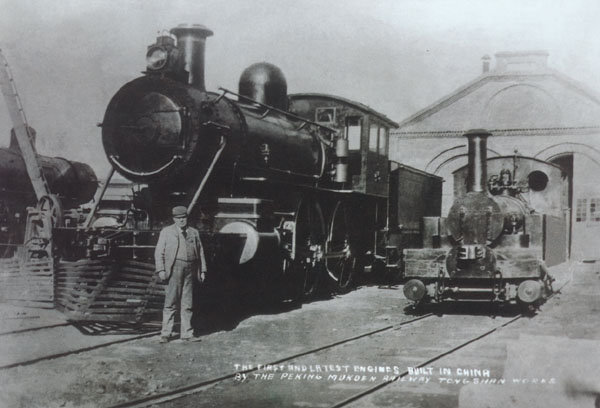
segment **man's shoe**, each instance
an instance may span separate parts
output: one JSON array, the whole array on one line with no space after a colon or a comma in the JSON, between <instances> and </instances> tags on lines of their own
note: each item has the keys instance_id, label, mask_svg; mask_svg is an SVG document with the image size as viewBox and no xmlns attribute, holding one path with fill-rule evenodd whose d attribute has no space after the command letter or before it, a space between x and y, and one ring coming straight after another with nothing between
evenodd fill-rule
<instances>
[{"instance_id":1,"label":"man's shoe","mask_svg":"<svg viewBox=\"0 0 600 408\"><path fill-rule=\"evenodd\" d=\"M183 342L197 342L202 340L198 337L193 336L191 337L182 337L180 340Z\"/></svg>"},{"instance_id":2,"label":"man's shoe","mask_svg":"<svg viewBox=\"0 0 600 408\"><path fill-rule=\"evenodd\" d=\"M161 336L159 340L159 343L167 343L169 342L169 338L165 336Z\"/></svg>"}]
</instances>

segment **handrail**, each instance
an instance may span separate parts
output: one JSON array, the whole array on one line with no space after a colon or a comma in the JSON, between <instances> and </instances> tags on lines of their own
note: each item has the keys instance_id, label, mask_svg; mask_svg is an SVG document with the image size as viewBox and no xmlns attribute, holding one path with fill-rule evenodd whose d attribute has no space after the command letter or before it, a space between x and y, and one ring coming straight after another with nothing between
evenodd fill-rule
<instances>
[{"instance_id":1,"label":"handrail","mask_svg":"<svg viewBox=\"0 0 600 408\"><path fill-rule=\"evenodd\" d=\"M266 109L267 111L262 117L266 116L272 111L274 111L284 115L292 119L304 122L300 129L306 125L304 124L309 124L325 130L331 133L337 134L339 132L337 130L306 119L288 112L269 105L264 104L246 96L236 93L225 88L219 87L218 89L224 92L223 96L227 93L234 95ZM325 139L317 133L315 135L321 142L329 147L333 147L333 142Z\"/></svg>"}]
</instances>

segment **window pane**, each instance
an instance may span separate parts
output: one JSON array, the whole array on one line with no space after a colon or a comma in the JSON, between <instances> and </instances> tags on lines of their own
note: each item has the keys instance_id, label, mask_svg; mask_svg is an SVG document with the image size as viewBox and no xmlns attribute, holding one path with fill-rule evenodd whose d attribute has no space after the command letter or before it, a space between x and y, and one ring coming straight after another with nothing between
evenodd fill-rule
<instances>
[{"instance_id":1,"label":"window pane","mask_svg":"<svg viewBox=\"0 0 600 408\"><path fill-rule=\"evenodd\" d=\"M325 107L323 108L317 108L315 112L315 121L319 123L331 123L335 122L335 108Z\"/></svg>"},{"instance_id":2,"label":"window pane","mask_svg":"<svg viewBox=\"0 0 600 408\"><path fill-rule=\"evenodd\" d=\"M599 209L600 203L600 198L594 198L590 200L590 221L596 222L600 222L600 207Z\"/></svg>"},{"instance_id":3,"label":"window pane","mask_svg":"<svg viewBox=\"0 0 600 408\"><path fill-rule=\"evenodd\" d=\"M348 117L346 121L346 137L348 140L350 150L359 150L360 148L361 127L360 118L356 117Z\"/></svg>"},{"instance_id":4,"label":"window pane","mask_svg":"<svg viewBox=\"0 0 600 408\"><path fill-rule=\"evenodd\" d=\"M384 155L386 154L387 146L388 133L388 129L386 128L381 127L379 133L379 154Z\"/></svg>"},{"instance_id":5,"label":"window pane","mask_svg":"<svg viewBox=\"0 0 600 408\"><path fill-rule=\"evenodd\" d=\"M369 139L369 150L375 152L377 151L378 133L378 126L374 124L370 126Z\"/></svg>"},{"instance_id":6,"label":"window pane","mask_svg":"<svg viewBox=\"0 0 600 408\"><path fill-rule=\"evenodd\" d=\"M587 199L579 199L577 200L576 213L576 222L582 222L587 220Z\"/></svg>"}]
</instances>

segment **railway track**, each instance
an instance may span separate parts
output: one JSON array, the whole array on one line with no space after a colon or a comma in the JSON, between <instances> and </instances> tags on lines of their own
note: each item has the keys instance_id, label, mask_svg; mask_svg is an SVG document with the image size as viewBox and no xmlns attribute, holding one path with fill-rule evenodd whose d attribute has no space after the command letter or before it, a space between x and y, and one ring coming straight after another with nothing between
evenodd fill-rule
<instances>
[{"instance_id":1,"label":"railway track","mask_svg":"<svg viewBox=\"0 0 600 408\"><path fill-rule=\"evenodd\" d=\"M71 326L71 323L67 322L63 322L65 323L59 323L41 326L27 328L9 331L4 332L0 332L0 336L5 336L18 334L35 331L59 327Z\"/></svg>"},{"instance_id":2,"label":"railway track","mask_svg":"<svg viewBox=\"0 0 600 408\"><path fill-rule=\"evenodd\" d=\"M500 330L524 318L529 317L527 314L518 314L517 316L490 329L478 335L471 338L449 350L438 354L418 364L412 366L417 369L426 367L474 343L484 339L494 334ZM396 377L387 381L382 382L369 388L355 394L330 406L330 408L340 408L350 406L354 403L379 391L397 382L410 375L410 371L406 370ZM554 290L553 293L549 296L548 301L557 294L559 294L564 287L572 281L572 274L569 279L561 283L560 287Z\"/></svg>"},{"instance_id":3,"label":"railway track","mask_svg":"<svg viewBox=\"0 0 600 408\"><path fill-rule=\"evenodd\" d=\"M241 374L250 374L257 371L257 367L210 379L124 403L114 404L110 408L136 408L154 406L184 407L189 406L203 407L204 400L207 407L217 401L221 401L226 406L234 401L226 400L222 401L218 398L228 398L222 394L234 389L235 377ZM302 365L308 365L313 363L304 361L295 361L304 357L312 357L319 361L326 358L322 354L338 347L363 340L376 341L374 337L400 331L410 327L411 323L423 322L427 319L432 320L431 325L435 326L435 320L440 318L433 314L427 314L420 317L362 334L264 364L263 366L276 366L284 363ZM522 314L509 319L504 318L502 322L484 330L457 345L425 358L419 363L411 363L410 367L419 368L424 367L471 344L491 335L498 330L522 319ZM344 407L366 396L370 395L404 377L409 375L408 370L394 376L393 380L385 381L365 389L348 397L338 398L337 402L331 403L331 407ZM251 400L255 392L267 395L274 395L268 388L272 383L265 382L260 385L261 390L244 390L244 395ZM262 406L269 406L263 401L252 401L247 407ZM302 385L306 388L303 393L315 395L312 391L309 383L303 382ZM203 398L198 398L195 394L203 393ZM235 394L234 399L240 398L239 394ZM323 405L324 401L320 401L319 406ZM363 346L357 346L358 351ZM253 387L257 387L258 381ZM212 393L216 394L214 399ZM389 339L385 343L390 343Z\"/></svg>"},{"instance_id":4,"label":"railway track","mask_svg":"<svg viewBox=\"0 0 600 408\"><path fill-rule=\"evenodd\" d=\"M423 368L471 344L489 336L496 332L496 331L509 325L523 318L523 315L519 315L514 318L480 334L448 350L438 354L410 368ZM394 378L380 383L332 405L331 408L339 408L344 407L362 398L372 394L406 377L411 373L407 369Z\"/></svg>"},{"instance_id":5,"label":"railway track","mask_svg":"<svg viewBox=\"0 0 600 408\"><path fill-rule=\"evenodd\" d=\"M256 366L255 368L232 372L225 375L191 384L187 386L170 390L162 393L146 397L136 400L114 405L110 408L123 408L144 407L167 402L200 392L207 387L217 383L232 379L237 375L242 374L248 374L258 370ZM313 354L352 342L361 339L392 330L396 330L404 326L435 316L433 313L429 313L404 321L367 332L308 350L267 363L264 365L277 365L282 363L291 361L297 358Z\"/></svg>"},{"instance_id":6,"label":"railway track","mask_svg":"<svg viewBox=\"0 0 600 408\"><path fill-rule=\"evenodd\" d=\"M125 338L102 342L89 346L43 355L38 357L7 364L0 365L0 370L4 370L17 367L21 367L30 365L45 361L51 360L72 355L94 350L110 346L129 342L149 337L157 336L161 332L159 331L152 332Z\"/></svg>"},{"instance_id":7,"label":"railway track","mask_svg":"<svg viewBox=\"0 0 600 408\"><path fill-rule=\"evenodd\" d=\"M273 344L269 343L253 352L255 360L266 365L320 364L324 361L349 361L353 364L368 364L374 360L359 360L362 353L368 358L382 358L386 361L375 361L376 364L387 362L391 357L401 369L408 367L423 367L493 334L502 328L512 324L524 316L519 315L510 317L490 318L483 309L480 317L457 314L439 315L429 313L415 317L405 315L400 311L407 305L402 302L391 308L379 309L383 316L375 314L365 320L366 315L356 318L344 318L329 329L310 332L309 337L294 329L304 327L300 320L296 321L296 317L312 322L317 315L325 319L337 316L344 304L332 308L329 304L324 310L318 305L308 315L293 313L290 318L261 318L259 327L254 324L242 326L233 338L226 332L208 337L202 346L176 346L170 349L182 359L189 359L186 380L169 381L157 388L150 385L165 377L156 369L169 360L163 357L152 363L146 363L142 360L134 358L128 364L137 364L136 359L143 364L131 372L132 380L148 378L147 382L143 379L144 388L138 388L138 392L125 395L118 391L107 399L99 394L100 400L92 400L104 406L123 407L138 407L158 405L173 407L208 404L221 400L224 404L240 402L240 397L251 403L247 407L270 405L252 392L268 395L289 391L289 387L280 383L277 390L268 389L278 384L256 381L244 384L234 377L239 374L256 375L265 369L253 368L245 370L234 369L231 359L243 359L245 354L237 351L230 355L226 350L234 344L236 337L245 338L254 331L273 327L286 334L292 328L286 338L277 338ZM69 343L70 349L41 355L32 355L25 360L3 364L0 358L0 371L11 377L12 369L28 365L30 370L52 370L53 365L35 365L47 360L60 359L60 367L74 366L80 358L88 359L87 354L70 359L65 357L158 335L158 331L149 332L134 336L122 337L105 341L105 336L81 336L81 329L78 333L81 339L98 339L101 343L79 347L78 340ZM396 375L394 380L365 384L358 391L345 389L343 393L338 392L333 400L319 401L319 405L330 406L345 406L373 394L408 375L407 370ZM110 348L105 357L109 360L122 355L126 350L149 355L159 350L168 350L147 340L124 347ZM443 342L444 349L437 339L443 339L451 331L463 334L463 341L448 345ZM307 388L308 393L317 396L330 386L330 384L297 384ZM6 332L1 340L16 338L28 338L30 334L36 335L34 330ZM219 368L202 376L203 361L221 361L226 363L214 366ZM38 332L57 330L77 330L73 327L39 327ZM424 338L420 333L428 332L431 344L421 344L415 339ZM211 359L205 360L214 346L219 347L221 351ZM370 327L365 332L357 334L348 328L365 326ZM416 350L420 347L425 347L420 351L407 357L408 350ZM296 347L286 348L287 341L295 341ZM377 320L384 318L392 323L376 324ZM347 328L339 332L343 336L334 337L336 329ZM83 377L81 381L89 382L88 378L94 383L93 377ZM151 377L143 376L147 366ZM190 362L200 357L200 364ZM394 294L390 293L389 300L395 299ZM385 349L390 345L395 345L395 349ZM325 345L322 338L331 341ZM307 349L296 346L303 344ZM392 317L401 317L401 321ZM437 348L432 351L432 344ZM373 353L369 349L378 350ZM251 360L253 355L247 355ZM245 394L240 396L240 390Z\"/></svg>"},{"instance_id":8,"label":"railway track","mask_svg":"<svg viewBox=\"0 0 600 408\"><path fill-rule=\"evenodd\" d=\"M191 404L195 406L204 406L193 395L203 393L203 401L219 401L219 397L211 398L211 391L220 396L227 392L235 377L241 374L249 374L259 371L257 367L205 380L132 401L113 405L112 408L133 408L163 405L177 407L184 407ZM401 329L406 329L413 323L420 322L437 316L431 313L422 316L365 333L270 362L262 366L275 366L285 363L292 363L301 358L319 355L330 351L339 346L345 345L367 339L376 343L375 336L383 336ZM423 368L472 344L489 337L500 330L529 316L521 314L511 317L503 317L492 320L498 322L490 327L483 323L482 328L466 339L436 353L427 355L427 351L423 352L424 357L418 362L412 362L409 366L416 369ZM335 408L348 406L410 375L408 368L388 380L379 382L352 395L343 397L331 403L330 407ZM483 316L471 316L478 321L472 324L476 327L480 326L478 322ZM249 404L248 406L259 406L264 405L264 401L260 401L255 405ZM269 390L261 389L262 393L272 395ZM296 364L311 364L311 362L301 361ZM432 345L427 344L423 346L425 350ZM566 282L555 292L560 292ZM462 319L466 316L450 316ZM248 397L253 396L252 391L249 391ZM435 326L435 322L427 322ZM356 348L360 351L360 345ZM416 350L414 354L420 354ZM308 394L312 393L308 388Z\"/></svg>"},{"instance_id":9,"label":"railway track","mask_svg":"<svg viewBox=\"0 0 600 408\"><path fill-rule=\"evenodd\" d=\"M85 352L158 335L160 331L150 327L146 327L142 330L129 328L108 324L101 325L95 324L84 325L79 323L67 322L58 323L13 330L0 333L2 341L0 349L0 370L6 370L11 368L28 366L41 362ZM56 339L56 341L37 341L38 338ZM67 343L63 342L67 338L71 340Z\"/></svg>"}]
</instances>

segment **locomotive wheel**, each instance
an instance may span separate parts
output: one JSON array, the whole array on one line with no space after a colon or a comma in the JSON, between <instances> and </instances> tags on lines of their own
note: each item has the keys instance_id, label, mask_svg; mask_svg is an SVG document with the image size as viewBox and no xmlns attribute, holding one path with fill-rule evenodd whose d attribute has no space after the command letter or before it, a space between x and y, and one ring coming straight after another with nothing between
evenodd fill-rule
<instances>
[{"instance_id":1,"label":"locomotive wheel","mask_svg":"<svg viewBox=\"0 0 600 408\"><path fill-rule=\"evenodd\" d=\"M41 212L47 213L49 219L51 223L50 228L62 226L62 219L63 215L62 206L60 201L56 195L52 194L41 197L37 205L37 209Z\"/></svg>"},{"instance_id":2,"label":"locomotive wheel","mask_svg":"<svg viewBox=\"0 0 600 408\"><path fill-rule=\"evenodd\" d=\"M308 298L316 294L318 290L321 278L322 262L320 258L326 234L325 229L323 216L320 205L317 201L310 199L305 199L300 204L296 214L294 238L294 259L291 265L295 283L297 283L296 290L299 298Z\"/></svg>"},{"instance_id":3,"label":"locomotive wheel","mask_svg":"<svg viewBox=\"0 0 600 408\"><path fill-rule=\"evenodd\" d=\"M348 292L352 287L355 276L356 268L356 257L352 247L350 230L351 214L349 207L345 202L338 202L334 210L331 223L327 244L326 256L326 265L329 278L334 290L343 293Z\"/></svg>"}]
</instances>

